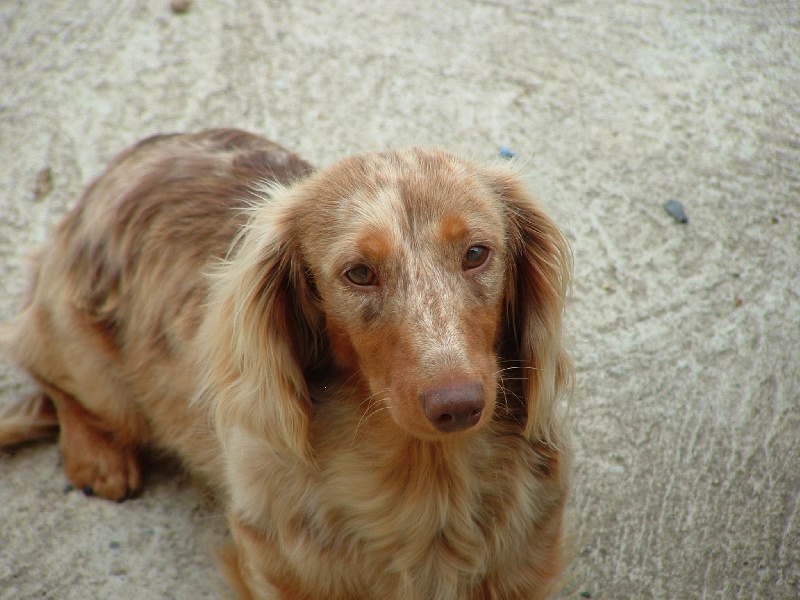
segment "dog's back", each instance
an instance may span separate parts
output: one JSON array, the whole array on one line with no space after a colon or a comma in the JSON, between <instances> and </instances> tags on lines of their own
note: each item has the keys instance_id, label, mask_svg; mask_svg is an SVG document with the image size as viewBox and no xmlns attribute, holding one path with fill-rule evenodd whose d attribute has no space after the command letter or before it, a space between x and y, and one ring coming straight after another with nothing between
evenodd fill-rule
<instances>
[{"instance_id":1,"label":"dog's back","mask_svg":"<svg viewBox=\"0 0 800 600\"><path fill-rule=\"evenodd\" d=\"M220 129L191 134L161 135L148 138L116 157L34 256L33 275L23 311L2 327L0 341L7 352L39 382L46 394L7 408L0 418L0 446L44 436L56 423L47 395L63 413L58 397L74 398L94 416L99 431L113 436L115 445L138 446L147 441L165 442L184 457L196 457L191 466L217 480L216 444L208 430L205 409L189 405L197 378L191 352L206 296L206 274L225 257L246 220L246 204L260 186L272 182L287 184L312 172L309 164L271 141L238 130ZM99 494L120 496L120 490L96 490Z\"/></svg>"}]
</instances>

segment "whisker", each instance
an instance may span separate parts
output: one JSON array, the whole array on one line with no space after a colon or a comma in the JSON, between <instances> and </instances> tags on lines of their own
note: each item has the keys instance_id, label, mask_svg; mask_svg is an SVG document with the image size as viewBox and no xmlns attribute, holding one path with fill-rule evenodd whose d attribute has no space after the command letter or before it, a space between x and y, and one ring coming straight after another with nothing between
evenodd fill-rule
<instances>
[{"instance_id":1,"label":"whisker","mask_svg":"<svg viewBox=\"0 0 800 600\"><path fill-rule=\"evenodd\" d=\"M497 371L519 370L533 370L537 371L542 370L538 367L531 366L525 365L513 365L501 368Z\"/></svg>"},{"instance_id":2,"label":"whisker","mask_svg":"<svg viewBox=\"0 0 800 600\"><path fill-rule=\"evenodd\" d=\"M381 390L372 394L371 394L359 403L358 408L361 408L365 404L370 403L373 399L377 398L380 394L385 393L385 390ZM368 406L367 411L370 410Z\"/></svg>"},{"instance_id":3,"label":"whisker","mask_svg":"<svg viewBox=\"0 0 800 600\"><path fill-rule=\"evenodd\" d=\"M355 371L348 376L346 380L345 380L340 384L339 391L340 392L358 375Z\"/></svg>"},{"instance_id":4,"label":"whisker","mask_svg":"<svg viewBox=\"0 0 800 600\"><path fill-rule=\"evenodd\" d=\"M363 407L366 403L367 406L360 418L355 429L351 443L351 449L355 446L355 442L359 431L362 425L367 423L369 419L380 412L389 408L386 404L387 398L378 397L382 395L388 396L388 389L384 389L369 395L359 404L359 408Z\"/></svg>"},{"instance_id":5,"label":"whisker","mask_svg":"<svg viewBox=\"0 0 800 600\"><path fill-rule=\"evenodd\" d=\"M374 410L370 411L369 409L362 415L355 429L351 443L351 449L355 447L357 436L362 424L366 424L370 418L379 413L383 411L388 410L388 407L378 405L378 403L373 403L370 408L375 406L379 407Z\"/></svg>"},{"instance_id":6,"label":"whisker","mask_svg":"<svg viewBox=\"0 0 800 600\"><path fill-rule=\"evenodd\" d=\"M499 387L503 397L502 403L498 403L500 407L496 409L501 418L506 418L510 417L518 426L522 427L522 424L517 416L516 412L512 408L509 398L509 394L512 394L512 399L523 402L508 386L508 382L515 381L525 381L524 377L510 377L504 372L509 371L515 371L520 367L512 367L498 370L496 374L499 376Z\"/></svg>"}]
</instances>

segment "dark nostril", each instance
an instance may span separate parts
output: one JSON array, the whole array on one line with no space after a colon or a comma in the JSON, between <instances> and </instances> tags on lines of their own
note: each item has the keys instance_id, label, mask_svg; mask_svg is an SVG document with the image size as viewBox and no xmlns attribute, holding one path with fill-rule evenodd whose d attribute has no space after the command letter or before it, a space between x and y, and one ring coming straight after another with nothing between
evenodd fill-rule
<instances>
[{"instance_id":1,"label":"dark nostril","mask_svg":"<svg viewBox=\"0 0 800 600\"><path fill-rule=\"evenodd\" d=\"M443 432L452 432L465 430L477 424L480 419L485 403L483 387L480 382L469 382L465 383L453 383L425 391L419 396L423 412L436 429Z\"/></svg>"},{"instance_id":2,"label":"dark nostril","mask_svg":"<svg viewBox=\"0 0 800 600\"><path fill-rule=\"evenodd\" d=\"M452 414L447 413L435 419L435 424L438 426L446 426L454 421L455 419Z\"/></svg>"}]
</instances>

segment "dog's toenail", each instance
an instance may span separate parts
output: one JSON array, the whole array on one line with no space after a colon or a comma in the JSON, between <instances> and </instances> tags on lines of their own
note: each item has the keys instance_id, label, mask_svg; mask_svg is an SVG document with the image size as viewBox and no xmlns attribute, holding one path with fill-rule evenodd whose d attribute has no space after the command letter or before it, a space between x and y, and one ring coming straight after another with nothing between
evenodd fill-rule
<instances>
[{"instance_id":1,"label":"dog's toenail","mask_svg":"<svg viewBox=\"0 0 800 600\"><path fill-rule=\"evenodd\" d=\"M92 487L87 485L82 488L83 493L87 496L91 496L95 493Z\"/></svg>"},{"instance_id":2,"label":"dog's toenail","mask_svg":"<svg viewBox=\"0 0 800 600\"><path fill-rule=\"evenodd\" d=\"M66 494L72 492L75 488L73 487L75 486L70 483L70 484L65 485L63 489L63 493Z\"/></svg>"}]
</instances>

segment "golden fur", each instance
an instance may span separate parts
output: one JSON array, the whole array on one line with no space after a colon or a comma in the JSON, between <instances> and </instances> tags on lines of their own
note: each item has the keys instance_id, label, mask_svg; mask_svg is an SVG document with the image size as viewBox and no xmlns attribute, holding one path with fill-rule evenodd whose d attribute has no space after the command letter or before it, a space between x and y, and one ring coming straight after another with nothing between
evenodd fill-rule
<instances>
[{"instance_id":1,"label":"golden fur","mask_svg":"<svg viewBox=\"0 0 800 600\"><path fill-rule=\"evenodd\" d=\"M112 499L123 499L141 486L138 456L145 446L170 451L222 493L234 541L222 561L232 588L240 597L279 599L532 599L545 597L561 569L561 519L567 492L569 460L561 397L572 373L560 330L571 261L566 241L508 168L485 167L438 150L415 149L352 157L320 171L272 142L234 129L148 138L116 158L38 252L31 289L22 312L0 330L4 347L40 384L41 395L8 408L0 419L0 445L40 437L58 425L66 474L75 485Z\"/></svg>"}]
</instances>

